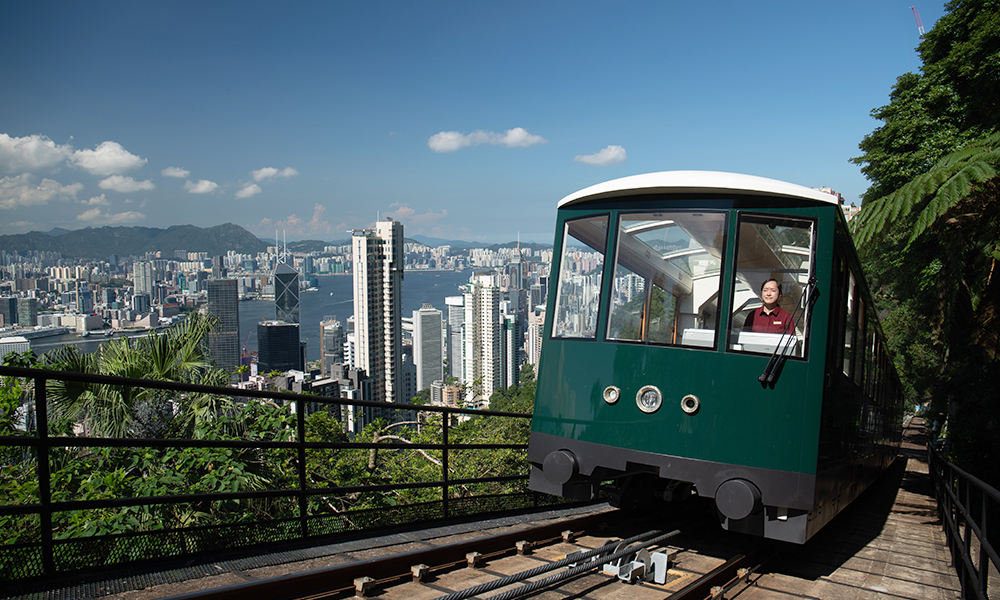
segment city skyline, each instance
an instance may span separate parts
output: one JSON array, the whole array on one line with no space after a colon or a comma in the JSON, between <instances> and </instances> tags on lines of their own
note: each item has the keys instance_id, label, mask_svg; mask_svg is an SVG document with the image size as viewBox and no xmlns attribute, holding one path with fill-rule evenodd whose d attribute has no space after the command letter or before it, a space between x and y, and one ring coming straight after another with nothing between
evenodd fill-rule
<instances>
[{"instance_id":1,"label":"city skyline","mask_svg":"<svg viewBox=\"0 0 1000 600\"><path fill-rule=\"evenodd\" d=\"M887 102L895 78L920 68L917 33L909 3L854 1L829 5L698 5L569 3L482 5L442 1L432 9L401 3L275 5L260 3L63 5L55 12L34 3L11 4L4 13L11 30L0 42L0 75L6 83L0 132L0 234L121 224L161 227L180 222L204 226L233 221L263 238L283 229L290 239L343 239L348 232L389 216L403 223L410 235L494 243L520 232L522 242L551 243L556 201L569 193L601 181L654 170L699 169L748 173L841 192L850 204L868 187L858 167L849 163L863 137L878 125L869 112ZM942 14L942 5L918 6L928 30Z\"/></svg>"}]
</instances>

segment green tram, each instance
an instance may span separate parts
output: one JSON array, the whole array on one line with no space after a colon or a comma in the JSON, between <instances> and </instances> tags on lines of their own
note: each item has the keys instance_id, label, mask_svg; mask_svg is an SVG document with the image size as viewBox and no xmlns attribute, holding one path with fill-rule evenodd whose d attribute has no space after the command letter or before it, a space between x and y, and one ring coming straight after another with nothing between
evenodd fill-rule
<instances>
[{"instance_id":1,"label":"green tram","mask_svg":"<svg viewBox=\"0 0 1000 600\"><path fill-rule=\"evenodd\" d=\"M730 173L679 171L632 176L592 186L566 197L559 204L550 291L529 448L531 490L587 500L603 487L614 505L635 507L697 495L714 499L724 529L797 543L804 543L864 490L895 458L901 438L902 394L838 199L824 192L774 180ZM771 311L761 298L770 286Z\"/></svg>"}]
</instances>

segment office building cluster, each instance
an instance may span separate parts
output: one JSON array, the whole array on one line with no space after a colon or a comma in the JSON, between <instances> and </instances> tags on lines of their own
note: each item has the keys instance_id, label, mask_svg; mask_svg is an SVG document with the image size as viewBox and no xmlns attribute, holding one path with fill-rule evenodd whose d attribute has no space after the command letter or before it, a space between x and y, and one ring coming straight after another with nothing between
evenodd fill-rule
<instances>
[{"instance_id":1,"label":"office building cluster","mask_svg":"<svg viewBox=\"0 0 1000 600\"><path fill-rule=\"evenodd\" d=\"M170 256L158 253L96 261L65 259L54 253L0 253L0 337L28 337L68 332L109 336L120 331L163 327L193 310L211 314L219 321L206 343L216 366L230 373L235 386L262 389L266 387L365 400L404 403L423 393L429 402L486 408L493 392L519 384L520 369L526 362L537 363L541 346L551 249L531 250L514 247L455 249L446 245L433 248L404 238L402 222L380 219L371 229L353 230L349 244L328 245L322 252L290 252L279 243L254 256L232 252L220 257L201 252L176 251ZM320 364L307 365L299 292L317 288L319 275L342 274L351 278L353 300L351 313L326 316L319 324ZM440 307L427 302L411 314L402 315L402 286L406 271L470 270L469 280ZM243 299L274 300L274 312L253 323L240 323L239 304ZM345 416L352 430L392 412L368 410ZM251 326L257 333L257 352L248 352L245 346Z\"/></svg>"}]
</instances>

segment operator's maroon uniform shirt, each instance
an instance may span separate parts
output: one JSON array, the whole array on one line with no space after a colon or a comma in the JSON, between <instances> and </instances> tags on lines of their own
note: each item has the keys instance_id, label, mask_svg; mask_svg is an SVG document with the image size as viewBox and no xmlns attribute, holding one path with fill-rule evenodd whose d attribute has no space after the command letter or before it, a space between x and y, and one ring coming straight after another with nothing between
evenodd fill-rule
<instances>
[{"instance_id":1,"label":"operator's maroon uniform shirt","mask_svg":"<svg viewBox=\"0 0 1000 600\"><path fill-rule=\"evenodd\" d=\"M763 307L758 308L747 316L743 326L743 331L751 331L765 333L787 333L794 334L795 330L795 325L791 314L778 306L772 313L768 314Z\"/></svg>"}]
</instances>

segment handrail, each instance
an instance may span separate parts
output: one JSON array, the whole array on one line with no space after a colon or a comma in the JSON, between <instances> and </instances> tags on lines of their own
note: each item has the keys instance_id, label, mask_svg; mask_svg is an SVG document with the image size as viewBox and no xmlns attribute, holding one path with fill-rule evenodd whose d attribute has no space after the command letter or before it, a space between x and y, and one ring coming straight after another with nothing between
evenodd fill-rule
<instances>
[{"instance_id":1,"label":"handrail","mask_svg":"<svg viewBox=\"0 0 1000 600\"><path fill-rule=\"evenodd\" d=\"M37 502L0 506L0 515L37 515L40 541L0 545L0 565L9 565L12 556L25 549L41 548L41 571L36 576L67 572L58 565L54 555L57 546L69 543L119 539L123 537L185 535L213 528L282 527L296 523L297 539L325 535L310 529L310 522L334 515L351 517L358 512L375 514L373 509L358 509L349 513L309 514L308 499L316 496L433 488L442 489L437 509L423 501L413 513L433 513L444 519L454 515L450 490L459 486L526 480L527 474L500 475L467 479L449 473L449 453L460 450L526 449L525 443L449 443L451 415L460 415L528 419L531 414L452 407L381 402L152 380L139 379L34 368L0 366L0 376L34 380L35 430L32 435L0 436L0 447L34 448L37 458ZM249 440L75 437L50 434L47 383L54 380L184 392L295 403L295 418L289 424L289 431L295 431L293 441ZM297 465L289 480L278 489L246 490L207 493L167 494L143 497L118 497L84 500L61 500L53 498L49 460L51 449L70 447L139 448L192 448L281 449L295 453ZM441 443L417 442L404 444L406 449L441 451L441 478L436 481L405 481L375 485L310 487L306 469L306 451L320 449L364 449L399 450L401 445L372 442L306 442L305 407L307 403L441 414ZM297 499L295 516L273 517L269 520L147 531L134 531L67 540L53 539L52 513L91 509L224 501L281 497ZM500 496L473 496L489 500ZM537 505L539 498L533 497L530 504ZM188 556L180 552L169 556Z\"/></svg>"},{"instance_id":2,"label":"handrail","mask_svg":"<svg viewBox=\"0 0 1000 600\"><path fill-rule=\"evenodd\" d=\"M932 443L928 443L929 471L934 484L939 516L942 522L953 563L961 585L962 598L976 598L982 600L989 598L990 572L1000 568L1000 558L990 539L991 530L995 531L997 526L991 523L991 519L1000 517L1000 492L942 457Z\"/></svg>"}]
</instances>

